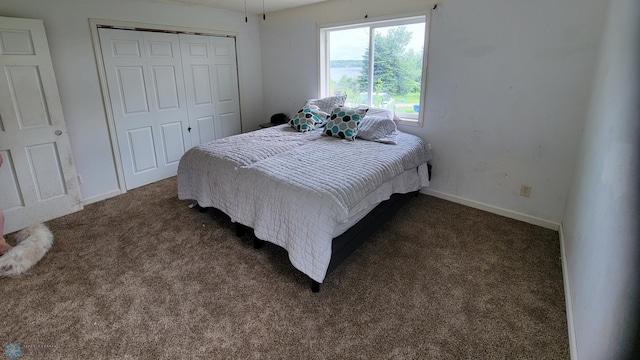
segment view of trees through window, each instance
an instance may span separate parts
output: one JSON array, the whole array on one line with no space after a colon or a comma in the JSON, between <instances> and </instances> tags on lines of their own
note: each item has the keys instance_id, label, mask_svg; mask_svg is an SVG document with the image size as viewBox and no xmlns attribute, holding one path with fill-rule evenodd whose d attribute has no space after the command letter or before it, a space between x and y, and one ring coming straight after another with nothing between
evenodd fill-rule
<instances>
[{"instance_id":1,"label":"view of trees through window","mask_svg":"<svg viewBox=\"0 0 640 360\"><path fill-rule=\"evenodd\" d=\"M420 110L425 28L424 17L420 22L389 26L385 24L381 26L367 26L338 30L332 30L328 33L329 37L328 57L329 61L328 68L329 79L328 84L329 95L347 94L347 106L363 104L393 110L400 115L404 114L409 118L416 118ZM369 72L371 58L373 62L373 73ZM370 54L370 45L373 39L373 54Z\"/></svg>"}]
</instances>

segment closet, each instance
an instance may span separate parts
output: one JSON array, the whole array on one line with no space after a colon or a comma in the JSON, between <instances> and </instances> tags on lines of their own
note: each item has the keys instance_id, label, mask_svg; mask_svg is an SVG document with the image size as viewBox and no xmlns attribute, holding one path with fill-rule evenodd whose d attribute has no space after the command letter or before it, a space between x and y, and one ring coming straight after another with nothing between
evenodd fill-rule
<instances>
[{"instance_id":1,"label":"closet","mask_svg":"<svg viewBox=\"0 0 640 360\"><path fill-rule=\"evenodd\" d=\"M176 175L178 164L183 153L193 146L216 139L240 133L241 127L235 42L235 37L229 37L106 28L99 28L98 33L111 110L124 182L127 190Z\"/></svg>"}]
</instances>

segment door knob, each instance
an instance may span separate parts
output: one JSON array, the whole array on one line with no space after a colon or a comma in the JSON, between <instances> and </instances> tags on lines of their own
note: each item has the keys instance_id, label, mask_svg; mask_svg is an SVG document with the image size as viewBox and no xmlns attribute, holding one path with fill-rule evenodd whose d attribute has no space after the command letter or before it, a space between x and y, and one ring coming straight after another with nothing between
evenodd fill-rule
<instances>
[{"instance_id":1,"label":"door knob","mask_svg":"<svg viewBox=\"0 0 640 360\"><path fill-rule=\"evenodd\" d=\"M60 130L56 130L55 133L55 135L60 136L62 133L62 131Z\"/></svg>"}]
</instances>

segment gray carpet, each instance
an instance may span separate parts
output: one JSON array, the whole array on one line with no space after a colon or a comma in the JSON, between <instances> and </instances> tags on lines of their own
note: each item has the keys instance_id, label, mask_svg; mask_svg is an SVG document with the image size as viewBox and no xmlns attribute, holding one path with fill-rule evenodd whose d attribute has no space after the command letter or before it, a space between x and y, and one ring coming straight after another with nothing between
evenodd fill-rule
<instances>
[{"instance_id":1,"label":"gray carpet","mask_svg":"<svg viewBox=\"0 0 640 360\"><path fill-rule=\"evenodd\" d=\"M414 198L325 280L319 293L311 293L309 279L291 266L284 250L268 243L260 251L253 248L250 234L238 239L227 216L213 210L203 213L187 208L188 202L176 199L176 178L171 178L89 206L82 211L47 223L56 237L53 248L42 261L21 277L0 279L0 344L4 349L9 343L20 344L24 359L165 359L174 358L229 359L252 358L311 359L569 359L567 329L558 233L421 194Z\"/></svg>"}]
</instances>

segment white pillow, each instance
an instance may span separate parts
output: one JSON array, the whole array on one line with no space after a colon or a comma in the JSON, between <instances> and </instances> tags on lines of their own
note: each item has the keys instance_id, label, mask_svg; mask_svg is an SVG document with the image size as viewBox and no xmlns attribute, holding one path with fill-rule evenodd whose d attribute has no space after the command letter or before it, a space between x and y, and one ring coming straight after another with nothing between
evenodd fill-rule
<instances>
[{"instance_id":1,"label":"white pillow","mask_svg":"<svg viewBox=\"0 0 640 360\"><path fill-rule=\"evenodd\" d=\"M389 119L391 119L395 122L399 121L400 119L395 113L395 112L390 110L379 108L370 107L366 105L359 105L358 108L363 108L368 109L367 115L372 115L385 117Z\"/></svg>"},{"instance_id":2,"label":"white pillow","mask_svg":"<svg viewBox=\"0 0 640 360\"><path fill-rule=\"evenodd\" d=\"M367 112L367 114L358 125L357 137L366 140L389 144L397 144L398 131L396 124L392 119L385 116L371 115Z\"/></svg>"},{"instance_id":3,"label":"white pillow","mask_svg":"<svg viewBox=\"0 0 640 360\"><path fill-rule=\"evenodd\" d=\"M339 96L326 97L321 99L308 99L305 105L314 105L318 106L321 111L331 114L332 110L337 107L343 107L346 100L347 95L343 95Z\"/></svg>"}]
</instances>

